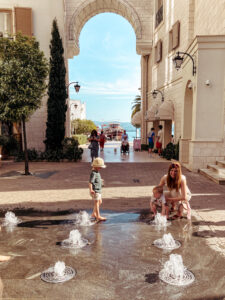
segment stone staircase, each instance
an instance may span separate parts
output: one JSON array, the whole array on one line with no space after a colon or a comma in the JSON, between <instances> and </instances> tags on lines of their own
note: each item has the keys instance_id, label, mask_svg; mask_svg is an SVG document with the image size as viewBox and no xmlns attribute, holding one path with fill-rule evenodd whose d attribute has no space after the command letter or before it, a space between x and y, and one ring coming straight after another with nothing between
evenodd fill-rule
<instances>
[{"instance_id":1,"label":"stone staircase","mask_svg":"<svg viewBox=\"0 0 225 300\"><path fill-rule=\"evenodd\" d=\"M216 164L211 164L207 165L207 169L201 169L200 168L199 173L202 174L213 181L221 185L225 185L225 161L216 161Z\"/></svg>"}]
</instances>

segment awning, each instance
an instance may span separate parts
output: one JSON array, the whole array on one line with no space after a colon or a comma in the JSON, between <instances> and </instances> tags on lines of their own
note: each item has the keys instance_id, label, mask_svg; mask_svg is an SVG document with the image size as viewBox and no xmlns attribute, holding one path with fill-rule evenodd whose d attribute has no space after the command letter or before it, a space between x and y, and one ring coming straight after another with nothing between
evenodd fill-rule
<instances>
[{"instance_id":1,"label":"awning","mask_svg":"<svg viewBox=\"0 0 225 300\"><path fill-rule=\"evenodd\" d=\"M136 112L132 118L131 122L133 126L141 126L142 117L142 113L143 112L139 111L137 112Z\"/></svg>"},{"instance_id":2,"label":"awning","mask_svg":"<svg viewBox=\"0 0 225 300\"><path fill-rule=\"evenodd\" d=\"M158 110L158 112L157 117L161 120L173 120L174 118L174 106L172 101L170 100L163 102L160 106Z\"/></svg>"},{"instance_id":3,"label":"awning","mask_svg":"<svg viewBox=\"0 0 225 300\"><path fill-rule=\"evenodd\" d=\"M156 103L152 105L148 111L146 111L146 113L145 120L151 122L152 122L159 118L156 118L156 117L158 114L158 109L159 105L160 104Z\"/></svg>"}]
</instances>

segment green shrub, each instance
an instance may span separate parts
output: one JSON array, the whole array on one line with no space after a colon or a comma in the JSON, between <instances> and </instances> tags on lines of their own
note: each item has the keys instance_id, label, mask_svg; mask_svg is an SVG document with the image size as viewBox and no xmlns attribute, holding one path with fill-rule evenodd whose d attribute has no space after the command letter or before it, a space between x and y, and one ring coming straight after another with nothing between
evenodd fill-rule
<instances>
[{"instance_id":1,"label":"green shrub","mask_svg":"<svg viewBox=\"0 0 225 300\"><path fill-rule=\"evenodd\" d=\"M63 156L64 158L69 160L70 161L75 161L80 160L82 159L83 149L81 148L79 148L79 144L77 140L73 138L65 138L63 144Z\"/></svg>"},{"instance_id":2,"label":"green shrub","mask_svg":"<svg viewBox=\"0 0 225 300\"><path fill-rule=\"evenodd\" d=\"M31 161L44 161L55 162L59 162L64 159L68 159L70 161L77 161L82 159L83 149L79 147L78 141L76 139L72 138L65 138L62 144L62 149L52 150L48 150L44 152L38 152L37 150L33 149L28 149L28 160ZM24 151L20 151L17 155L16 160L17 161L24 161Z\"/></svg>"},{"instance_id":3,"label":"green shrub","mask_svg":"<svg viewBox=\"0 0 225 300\"><path fill-rule=\"evenodd\" d=\"M34 149L30 149L26 150L28 151L28 160L31 161L39 161L40 159L40 154L37 150L33 148ZM25 158L24 151L19 151L17 154L16 158L15 160L19 162L20 161L24 161Z\"/></svg>"},{"instance_id":4,"label":"green shrub","mask_svg":"<svg viewBox=\"0 0 225 300\"><path fill-rule=\"evenodd\" d=\"M148 151L148 145L146 144L141 144L141 151Z\"/></svg>"},{"instance_id":5,"label":"green shrub","mask_svg":"<svg viewBox=\"0 0 225 300\"><path fill-rule=\"evenodd\" d=\"M6 145L8 141L8 137L3 135L0 135L0 145L2 146L6 146Z\"/></svg>"},{"instance_id":6,"label":"green shrub","mask_svg":"<svg viewBox=\"0 0 225 300\"><path fill-rule=\"evenodd\" d=\"M73 135L72 138L78 141L79 145L81 145L86 144L88 140L86 135L82 134L76 134L78 135Z\"/></svg>"},{"instance_id":7,"label":"green shrub","mask_svg":"<svg viewBox=\"0 0 225 300\"><path fill-rule=\"evenodd\" d=\"M177 144L169 143L167 144L166 148L164 148L162 152L162 156L168 160L174 159L179 160L179 141Z\"/></svg>"},{"instance_id":8,"label":"green shrub","mask_svg":"<svg viewBox=\"0 0 225 300\"><path fill-rule=\"evenodd\" d=\"M9 135L8 140L5 146L4 147L8 154L11 155L16 155L18 153L19 147L18 141L16 140L14 136L10 136Z\"/></svg>"},{"instance_id":9,"label":"green shrub","mask_svg":"<svg viewBox=\"0 0 225 300\"><path fill-rule=\"evenodd\" d=\"M45 160L51 162L60 162L63 158L63 153L62 149L57 149L59 150L48 150L44 152L41 152L40 155L40 160Z\"/></svg>"}]
</instances>

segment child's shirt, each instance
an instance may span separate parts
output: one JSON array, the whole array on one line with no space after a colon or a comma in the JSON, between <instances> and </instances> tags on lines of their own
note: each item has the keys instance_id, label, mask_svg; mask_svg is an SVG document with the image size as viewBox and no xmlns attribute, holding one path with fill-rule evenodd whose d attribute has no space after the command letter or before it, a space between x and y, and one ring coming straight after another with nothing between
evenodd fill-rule
<instances>
[{"instance_id":1,"label":"child's shirt","mask_svg":"<svg viewBox=\"0 0 225 300\"><path fill-rule=\"evenodd\" d=\"M153 195L151 198L151 202L157 205L158 206L162 206L162 204L165 205L166 203L165 197L163 193L160 198L155 198Z\"/></svg>"},{"instance_id":2,"label":"child's shirt","mask_svg":"<svg viewBox=\"0 0 225 300\"><path fill-rule=\"evenodd\" d=\"M102 182L100 173L98 171L94 170L92 170L90 175L90 179L89 181L92 185L93 190L97 193L101 193L102 186Z\"/></svg>"}]
</instances>

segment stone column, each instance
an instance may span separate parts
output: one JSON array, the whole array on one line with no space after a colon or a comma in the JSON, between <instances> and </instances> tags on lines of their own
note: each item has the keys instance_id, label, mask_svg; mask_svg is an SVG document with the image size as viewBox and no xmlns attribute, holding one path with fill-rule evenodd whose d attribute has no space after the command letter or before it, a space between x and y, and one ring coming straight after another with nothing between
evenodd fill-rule
<instances>
[{"instance_id":1,"label":"stone column","mask_svg":"<svg viewBox=\"0 0 225 300\"><path fill-rule=\"evenodd\" d=\"M141 142L142 144L146 144L147 142L147 124L145 120L146 110L147 112L148 106L148 100L147 96L148 90L148 65L149 55L142 55L141 60L141 89L142 107L142 115L141 134Z\"/></svg>"}]
</instances>

